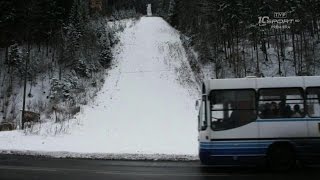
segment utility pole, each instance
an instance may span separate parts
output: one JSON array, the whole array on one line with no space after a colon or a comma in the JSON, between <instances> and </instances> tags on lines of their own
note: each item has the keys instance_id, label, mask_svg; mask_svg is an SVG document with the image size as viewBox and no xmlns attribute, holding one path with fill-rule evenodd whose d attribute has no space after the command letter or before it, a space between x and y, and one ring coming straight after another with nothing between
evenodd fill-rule
<instances>
[{"instance_id":1,"label":"utility pole","mask_svg":"<svg viewBox=\"0 0 320 180\"><path fill-rule=\"evenodd\" d=\"M30 32L31 30L30 25L28 21L24 21L26 22L25 38L27 41L27 58L25 64L24 82L23 100L22 116L21 119L21 129L24 129L25 119L25 112L26 96L26 92L28 76L28 67L30 56L30 51L31 47L30 42L31 44L30 36ZM30 12L32 12L32 4L27 4L29 1L24 0L24 4L26 7L26 13L27 17L30 17Z\"/></svg>"}]
</instances>

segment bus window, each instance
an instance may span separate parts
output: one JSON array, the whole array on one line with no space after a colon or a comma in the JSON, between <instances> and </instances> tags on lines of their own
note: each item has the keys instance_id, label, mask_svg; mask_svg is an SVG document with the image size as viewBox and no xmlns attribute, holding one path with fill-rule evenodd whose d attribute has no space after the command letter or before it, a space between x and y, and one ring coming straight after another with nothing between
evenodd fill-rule
<instances>
[{"instance_id":1,"label":"bus window","mask_svg":"<svg viewBox=\"0 0 320 180\"><path fill-rule=\"evenodd\" d=\"M255 90L212 90L209 99L210 99L211 119L211 128L216 131L230 129L242 126L256 120L256 116L255 97Z\"/></svg>"},{"instance_id":2,"label":"bus window","mask_svg":"<svg viewBox=\"0 0 320 180\"><path fill-rule=\"evenodd\" d=\"M313 87L311 88L307 88L307 99L306 104L307 102L307 107L308 115L311 117L320 117L320 88L318 87Z\"/></svg>"},{"instance_id":3,"label":"bus window","mask_svg":"<svg viewBox=\"0 0 320 180\"><path fill-rule=\"evenodd\" d=\"M264 119L283 118L295 118L304 117L305 113L304 112L304 105L303 90L300 88L279 88L275 89L273 88L271 89L260 89L259 92L259 117Z\"/></svg>"}]
</instances>

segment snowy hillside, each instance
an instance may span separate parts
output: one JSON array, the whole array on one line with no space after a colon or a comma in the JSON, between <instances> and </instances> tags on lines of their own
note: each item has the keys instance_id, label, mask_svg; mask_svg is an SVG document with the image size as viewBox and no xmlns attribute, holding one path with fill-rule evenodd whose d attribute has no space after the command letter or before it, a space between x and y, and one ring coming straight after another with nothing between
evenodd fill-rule
<instances>
[{"instance_id":1,"label":"snowy hillside","mask_svg":"<svg viewBox=\"0 0 320 180\"><path fill-rule=\"evenodd\" d=\"M114 50L115 57L112 70L108 71L104 86L92 103L83 107L81 112L67 125L70 129L69 133L56 136L48 135L26 135L22 131L0 132L0 150L62 151L82 153L110 153L149 154L178 154L197 155L197 112L194 107L194 103L198 96L198 86L188 64L186 55L179 37L179 33L159 17L143 17L138 22L129 24L120 36L120 41Z\"/></svg>"}]
</instances>

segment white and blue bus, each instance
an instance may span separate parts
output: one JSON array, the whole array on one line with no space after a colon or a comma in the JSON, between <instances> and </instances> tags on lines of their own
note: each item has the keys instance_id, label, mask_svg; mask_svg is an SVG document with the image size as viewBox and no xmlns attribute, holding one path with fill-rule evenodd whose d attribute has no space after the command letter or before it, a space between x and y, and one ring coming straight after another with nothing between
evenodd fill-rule
<instances>
[{"instance_id":1,"label":"white and blue bus","mask_svg":"<svg viewBox=\"0 0 320 180\"><path fill-rule=\"evenodd\" d=\"M279 169L288 169L294 166L298 161L306 164L319 163L320 157L320 76L310 76L308 77L287 77L257 78L253 77L233 79L213 79L204 82L202 86L202 99L197 102L199 113L198 119L199 143L199 158L203 164L222 165L232 165L255 164L262 162L267 162L272 168Z\"/></svg>"}]
</instances>

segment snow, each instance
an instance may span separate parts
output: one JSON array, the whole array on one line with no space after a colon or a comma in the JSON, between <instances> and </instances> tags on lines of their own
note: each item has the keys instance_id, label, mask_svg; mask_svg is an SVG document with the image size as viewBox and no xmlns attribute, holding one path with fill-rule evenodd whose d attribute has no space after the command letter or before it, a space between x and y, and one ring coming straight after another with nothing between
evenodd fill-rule
<instances>
[{"instance_id":1,"label":"snow","mask_svg":"<svg viewBox=\"0 0 320 180\"><path fill-rule=\"evenodd\" d=\"M41 126L45 129L63 128L70 129L65 133L53 135L27 135L22 131L0 132L0 149L1 153L38 154L65 157L69 156L102 158L111 157L129 157L141 159L145 158L154 159L195 159L197 152L197 112L194 107L194 103L199 93L193 74L188 64L186 53L179 38L179 33L159 17L143 17L137 23L127 26L120 35L120 41L114 50L115 57L113 68L107 71L105 84L92 102L85 106L75 119L69 120L66 126Z\"/></svg>"},{"instance_id":2,"label":"snow","mask_svg":"<svg viewBox=\"0 0 320 180\"><path fill-rule=\"evenodd\" d=\"M163 161L194 161L198 160L198 159L197 155L177 155L171 154L173 155L165 154L123 154L101 153L80 153L74 152L58 151L54 152L40 151L29 151L9 150L0 150L0 154L12 154L16 155L37 156L47 157L60 158L76 158L95 159L116 160L145 160L158 161L156 160Z\"/></svg>"}]
</instances>

